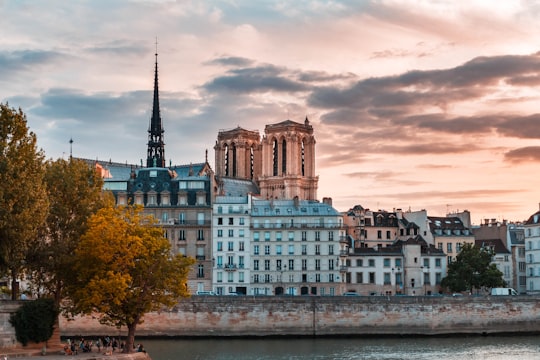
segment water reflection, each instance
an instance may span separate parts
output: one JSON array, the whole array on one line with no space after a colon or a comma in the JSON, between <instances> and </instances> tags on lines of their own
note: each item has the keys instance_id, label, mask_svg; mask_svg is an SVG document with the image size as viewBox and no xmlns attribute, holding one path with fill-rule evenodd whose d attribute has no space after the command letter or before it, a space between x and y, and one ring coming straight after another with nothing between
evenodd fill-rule
<instances>
[{"instance_id":1,"label":"water reflection","mask_svg":"<svg viewBox=\"0 0 540 360\"><path fill-rule=\"evenodd\" d=\"M141 340L153 360L180 360L184 359L225 360L269 360L284 359L305 360L312 359L323 360L338 359L387 360L410 359L420 360L429 359L461 360L465 359L500 360L527 360L540 359L539 337L535 336L516 336L504 337L500 336L482 337L423 338L403 338L363 339L359 338L319 339L215 339L173 340Z\"/></svg>"}]
</instances>

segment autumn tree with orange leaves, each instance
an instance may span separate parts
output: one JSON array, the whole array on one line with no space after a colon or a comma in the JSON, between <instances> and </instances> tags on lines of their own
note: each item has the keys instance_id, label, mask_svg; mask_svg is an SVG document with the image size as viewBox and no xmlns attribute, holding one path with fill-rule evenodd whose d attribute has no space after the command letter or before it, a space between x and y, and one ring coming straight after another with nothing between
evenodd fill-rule
<instances>
[{"instance_id":1,"label":"autumn tree with orange leaves","mask_svg":"<svg viewBox=\"0 0 540 360\"><path fill-rule=\"evenodd\" d=\"M172 255L169 241L164 236L163 230L157 226L155 218L143 214L141 206L128 206L124 207L104 207L89 219L87 229L75 251L75 261L70 273L72 277L67 288L69 303L67 311L71 315L82 314L98 316L100 323L117 327L126 326L128 331L124 352L132 352L137 325L141 323L146 313L174 306L181 297L189 296L186 282L188 273L194 260L180 254Z\"/></svg>"}]
</instances>

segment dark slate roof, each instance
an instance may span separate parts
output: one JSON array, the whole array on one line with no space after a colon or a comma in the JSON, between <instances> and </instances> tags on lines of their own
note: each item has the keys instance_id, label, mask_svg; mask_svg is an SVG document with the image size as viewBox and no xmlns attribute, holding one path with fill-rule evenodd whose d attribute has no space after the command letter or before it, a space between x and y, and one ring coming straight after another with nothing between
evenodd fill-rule
<instances>
[{"instance_id":1,"label":"dark slate roof","mask_svg":"<svg viewBox=\"0 0 540 360\"><path fill-rule=\"evenodd\" d=\"M492 247L494 250L496 254L509 254L511 253L506 247L502 241L501 239L489 239L487 240L475 240L475 247L481 248L488 247Z\"/></svg>"},{"instance_id":2,"label":"dark slate roof","mask_svg":"<svg viewBox=\"0 0 540 360\"><path fill-rule=\"evenodd\" d=\"M382 227L397 227L398 225L398 219L396 213L392 212L380 211L376 211L378 212L373 212L373 226Z\"/></svg>"},{"instance_id":3,"label":"dark slate roof","mask_svg":"<svg viewBox=\"0 0 540 360\"><path fill-rule=\"evenodd\" d=\"M267 200L253 199L252 204L252 217L265 216L314 216L318 217L323 216L339 216L342 214L339 212L330 205L316 201L308 200Z\"/></svg>"},{"instance_id":4,"label":"dark slate roof","mask_svg":"<svg viewBox=\"0 0 540 360\"><path fill-rule=\"evenodd\" d=\"M436 229L445 230L462 230L466 229L461 220L457 217L434 217L428 216L428 219L431 232Z\"/></svg>"},{"instance_id":5,"label":"dark slate roof","mask_svg":"<svg viewBox=\"0 0 540 360\"><path fill-rule=\"evenodd\" d=\"M446 256L444 252L433 245L429 244L424 240L422 236L418 235L405 240L399 240L395 242L391 245L385 247L371 248L354 248L354 255L374 255L372 256L381 255L402 255L402 247L408 245L421 245L421 254L425 255Z\"/></svg>"},{"instance_id":6,"label":"dark slate roof","mask_svg":"<svg viewBox=\"0 0 540 360\"><path fill-rule=\"evenodd\" d=\"M253 181L245 179L230 178L222 177L221 179L221 183L223 187L223 195L232 197L237 196L246 196L249 194L255 194L255 195L259 194L259 189Z\"/></svg>"},{"instance_id":7,"label":"dark slate roof","mask_svg":"<svg viewBox=\"0 0 540 360\"><path fill-rule=\"evenodd\" d=\"M510 243L514 245L521 245L525 244L525 234L524 229L520 228L521 229L515 228L509 230L509 235Z\"/></svg>"},{"instance_id":8,"label":"dark slate roof","mask_svg":"<svg viewBox=\"0 0 540 360\"><path fill-rule=\"evenodd\" d=\"M412 229L417 228L415 229L420 229L420 227L413 222L411 222L404 218L402 218L399 220L402 225L405 229Z\"/></svg>"},{"instance_id":9,"label":"dark slate roof","mask_svg":"<svg viewBox=\"0 0 540 360\"><path fill-rule=\"evenodd\" d=\"M525 223L525 225L529 225L540 224L540 211L538 211L529 217L529 218Z\"/></svg>"}]
</instances>

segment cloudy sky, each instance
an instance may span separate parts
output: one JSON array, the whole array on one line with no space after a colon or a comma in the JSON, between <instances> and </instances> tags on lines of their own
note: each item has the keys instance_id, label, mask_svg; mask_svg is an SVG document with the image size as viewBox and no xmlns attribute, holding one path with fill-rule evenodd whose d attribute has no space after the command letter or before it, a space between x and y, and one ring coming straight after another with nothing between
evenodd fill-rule
<instances>
[{"instance_id":1,"label":"cloudy sky","mask_svg":"<svg viewBox=\"0 0 540 360\"><path fill-rule=\"evenodd\" d=\"M151 113L154 66L157 39L161 112L165 129L166 159L174 164L203 163L207 149L212 167L218 130L239 127L263 132L265 125L289 119L300 122L307 116L314 127L317 144L317 172L319 176L319 198L332 197L337 210L345 210L357 204L372 209L427 209L429 215L441 216L448 212L470 210L474 224L485 218L524 220L538 210L540 199L540 95L540 6L532 1L383 0L379 1L228 0L218 1L126 0L48 1L0 0L0 102L22 109L48 158L69 157L71 137L73 156L139 164L146 155L147 130Z\"/></svg>"}]
</instances>

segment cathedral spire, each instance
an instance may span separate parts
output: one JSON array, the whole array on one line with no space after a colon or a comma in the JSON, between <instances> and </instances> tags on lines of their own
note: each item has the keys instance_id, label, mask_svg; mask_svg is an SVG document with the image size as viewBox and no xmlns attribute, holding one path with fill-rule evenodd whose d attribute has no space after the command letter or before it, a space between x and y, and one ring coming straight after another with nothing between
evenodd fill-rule
<instances>
[{"instance_id":1,"label":"cathedral spire","mask_svg":"<svg viewBox=\"0 0 540 360\"><path fill-rule=\"evenodd\" d=\"M153 104L152 115L148 131L149 135L148 139L147 162L147 167L165 167L164 142L163 136L164 132L160 115L159 100L158 82L157 41L156 39L155 68Z\"/></svg>"}]
</instances>

